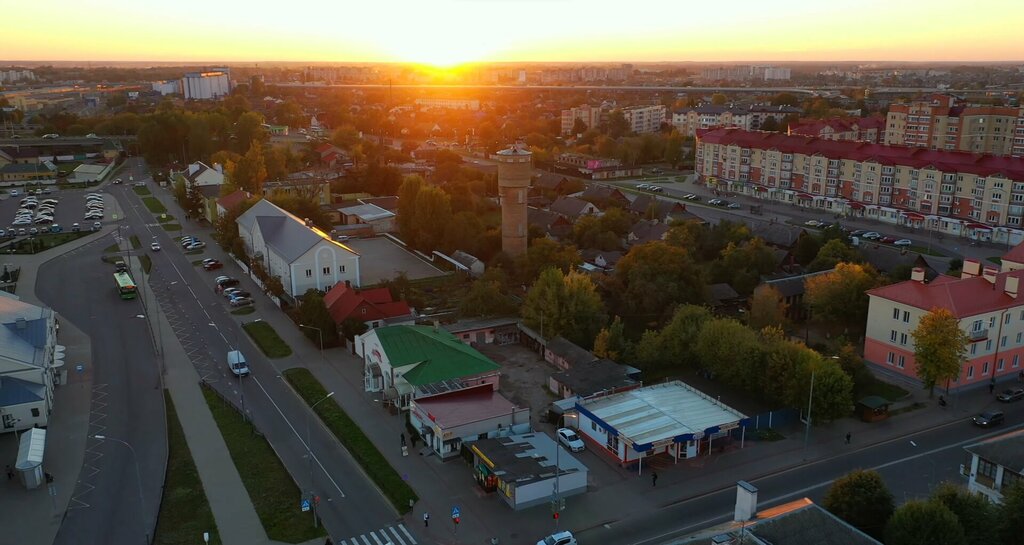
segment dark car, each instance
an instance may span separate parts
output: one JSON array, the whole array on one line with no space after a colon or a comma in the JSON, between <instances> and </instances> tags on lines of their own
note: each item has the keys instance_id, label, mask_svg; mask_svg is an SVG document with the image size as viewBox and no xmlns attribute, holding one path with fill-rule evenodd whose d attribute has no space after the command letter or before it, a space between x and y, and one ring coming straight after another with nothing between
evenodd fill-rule
<instances>
[{"instance_id":1,"label":"dark car","mask_svg":"<svg viewBox=\"0 0 1024 545\"><path fill-rule=\"evenodd\" d=\"M884 243L890 244L894 243L898 240L896 237L890 236L883 236L882 238L878 239L879 242Z\"/></svg>"},{"instance_id":2,"label":"dark car","mask_svg":"<svg viewBox=\"0 0 1024 545\"><path fill-rule=\"evenodd\" d=\"M859 237L863 235L868 231L859 229L850 233L850 237L851 236Z\"/></svg>"},{"instance_id":3,"label":"dark car","mask_svg":"<svg viewBox=\"0 0 1024 545\"><path fill-rule=\"evenodd\" d=\"M1003 423L1005 417L1003 412L999 411L986 411L973 418L973 423L978 426L983 427L991 427Z\"/></svg>"},{"instance_id":4,"label":"dark car","mask_svg":"<svg viewBox=\"0 0 1024 545\"><path fill-rule=\"evenodd\" d=\"M1007 389L1000 393L997 397L998 400L1002 402L1011 402L1020 400L1024 398L1024 388L1010 388L1012 389Z\"/></svg>"},{"instance_id":5,"label":"dark car","mask_svg":"<svg viewBox=\"0 0 1024 545\"><path fill-rule=\"evenodd\" d=\"M208 271L219 269L223 267L223 263L217 261L208 262L203 264L203 268Z\"/></svg>"},{"instance_id":6,"label":"dark car","mask_svg":"<svg viewBox=\"0 0 1024 545\"><path fill-rule=\"evenodd\" d=\"M220 292L227 288L231 287L238 286L240 282L238 279L230 278L225 280L219 281L216 290Z\"/></svg>"}]
</instances>

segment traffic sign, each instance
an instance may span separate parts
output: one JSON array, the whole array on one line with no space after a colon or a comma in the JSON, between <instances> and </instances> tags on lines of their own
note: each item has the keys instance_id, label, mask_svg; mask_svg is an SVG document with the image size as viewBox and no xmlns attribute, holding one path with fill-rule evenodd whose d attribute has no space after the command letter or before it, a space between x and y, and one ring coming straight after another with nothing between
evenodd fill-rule
<instances>
[{"instance_id":1,"label":"traffic sign","mask_svg":"<svg viewBox=\"0 0 1024 545\"><path fill-rule=\"evenodd\" d=\"M458 518L462 515L458 506L454 506L452 507L451 516L454 520Z\"/></svg>"},{"instance_id":2,"label":"traffic sign","mask_svg":"<svg viewBox=\"0 0 1024 545\"><path fill-rule=\"evenodd\" d=\"M303 499L301 502L301 510L302 512L306 512L310 511L311 507L310 501L307 499Z\"/></svg>"}]
</instances>

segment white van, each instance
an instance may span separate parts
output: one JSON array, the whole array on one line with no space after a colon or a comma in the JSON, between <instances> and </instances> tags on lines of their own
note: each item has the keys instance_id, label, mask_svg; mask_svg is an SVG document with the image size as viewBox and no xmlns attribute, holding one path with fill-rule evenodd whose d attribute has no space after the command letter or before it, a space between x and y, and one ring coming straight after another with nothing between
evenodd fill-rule
<instances>
[{"instance_id":1,"label":"white van","mask_svg":"<svg viewBox=\"0 0 1024 545\"><path fill-rule=\"evenodd\" d=\"M232 350L227 353L227 362L232 373L239 377L249 375L250 372L244 355L239 350Z\"/></svg>"}]
</instances>

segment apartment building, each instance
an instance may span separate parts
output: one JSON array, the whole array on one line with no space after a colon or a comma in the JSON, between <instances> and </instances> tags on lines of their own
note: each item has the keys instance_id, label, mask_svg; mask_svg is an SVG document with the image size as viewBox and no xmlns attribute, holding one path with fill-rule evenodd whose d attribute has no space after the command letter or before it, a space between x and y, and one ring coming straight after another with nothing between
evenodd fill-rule
<instances>
[{"instance_id":1,"label":"apartment building","mask_svg":"<svg viewBox=\"0 0 1024 545\"><path fill-rule=\"evenodd\" d=\"M666 122L667 108L661 105L655 106L637 106L624 108L621 110L629 126L631 131L638 134L658 132L660 130L662 123Z\"/></svg>"},{"instance_id":2,"label":"apartment building","mask_svg":"<svg viewBox=\"0 0 1024 545\"><path fill-rule=\"evenodd\" d=\"M870 117L866 118L837 118L818 120L802 120L795 124L790 124L787 129L787 134L816 137L831 140L861 141L871 143L881 143L884 139L884 132L886 124L886 119L881 117Z\"/></svg>"},{"instance_id":3,"label":"apartment building","mask_svg":"<svg viewBox=\"0 0 1024 545\"><path fill-rule=\"evenodd\" d=\"M577 120L581 120L586 125L588 129L595 128L601 124L602 117L607 112L599 106L582 105L561 111L561 135L567 135L571 134Z\"/></svg>"},{"instance_id":4,"label":"apartment building","mask_svg":"<svg viewBox=\"0 0 1024 545\"><path fill-rule=\"evenodd\" d=\"M720 127L728 127L749 130L759 130L764 122L771 117L776 123L780 123L788 116L803 113L799 108L787 106L774 106L759 104L746 106L720 105L703 104L698 106L685 108L673 112L671 123L682 135L694 137L699 129L708 129Z\"/></svg>"},{"instance_id":5,"label":"apartment building","mask_svg":"<svg viewBox=\"0 0 1024 545\"><path fill-rule=\"evenodd\" d=\"M887 118L885 140L886 144L922 147L938 150L955 150L999 155L1024 156L1024 108L965 104L959 98L952 95L935 94L925 100L891 105Z\"/></svg>"},{"instance_id":6,"label":"apartment building","mask_svg":"<svg viewBox=\"0 0 1024 545\"><path fill-rule=\"evenodd\" d=\"M451 109L452 110L467 110L476 111L480 109L480 101L476 99L433 98L421 98L415 100L415 104L421 108Z\"/></svg>"},{"instance_id":7,"label":"apartment building","mask_svg":"<svg viewBox=\"0 0 1024 545\"><path fill-rule=\"evenodd\" d=\"M216 70L186 73L180 82L186 100L207 100L223 98L231 92L230 73L226 70Z\"/></svg>"},{"instance_id":8,"label":"apartment building","mask_svg":"<svg viewBox=\"0 0 1024 545\"><path fill-rule=\"evenodd\" d=\"M950 151L941 151L723 128L697 132L696 171L700 179L713 186L725 187L729 191L820 209L847 216L861 217L978 240L1017 244L1024 240L1024 159Z\"/></svg>"},{"instance_id":9,"label":"apartment building","mask_svg":"<svg viewBox=\"0 0 1024 545\"><path fill-rule=\"evenodd\" d=\"M1020 290L1024 269L1000 271L970 259L965 261L960 278L942 275L926 283L924 269L914 268L911 280L868 291L869 303L864 350L865 359L868 363L911 379L918 379L912 334L922 317L935 308L948 309L959 321L961 329L967 333L969 341L959 377L948 384L951 390L987 385L993 381L1016 380L1024 353L1024 294Z\"/></svg>"}]
</instances>

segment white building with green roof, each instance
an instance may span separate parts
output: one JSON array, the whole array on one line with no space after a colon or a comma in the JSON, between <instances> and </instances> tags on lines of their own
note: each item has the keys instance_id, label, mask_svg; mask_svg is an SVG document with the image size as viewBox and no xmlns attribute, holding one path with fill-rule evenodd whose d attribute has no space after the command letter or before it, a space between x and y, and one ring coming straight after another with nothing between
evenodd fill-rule
<instances>
[{"instance_id":1,"label":"white building with green roof","mask_svg":"<svg viewBox=\"0 0 1024 545\"><path fill-rule=\"evenodd\" d=\"M395 325L373 329L355 338L356 353L364 358L364 384L366 392L383 392L385 402L404 410L408 409L413 399L419 399L483 384L491 384L494 391L499 387L499 366L481 353L462 342L448 331L434 326Z\"/></svg>"}]
</instances>

